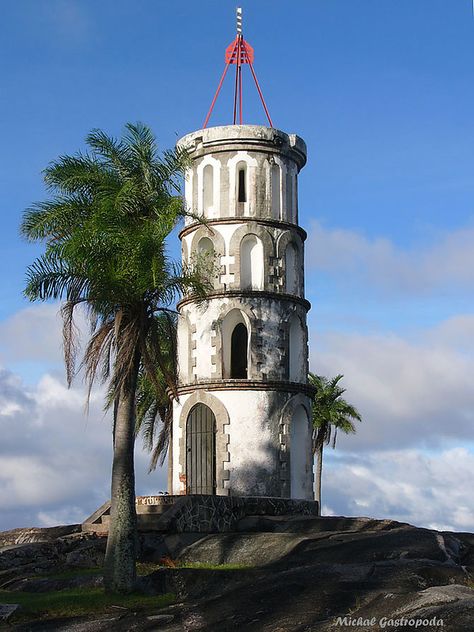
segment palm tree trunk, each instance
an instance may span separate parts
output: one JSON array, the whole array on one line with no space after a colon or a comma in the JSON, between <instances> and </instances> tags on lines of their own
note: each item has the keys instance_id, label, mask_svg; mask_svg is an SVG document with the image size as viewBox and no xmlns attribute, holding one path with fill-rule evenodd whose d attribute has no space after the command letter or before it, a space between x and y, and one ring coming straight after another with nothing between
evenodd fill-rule
<instances>
[{"instance_id":1,"label":"palm tree trunk","mask_svg":"<svg viewBox=\"0 0 474 632\"><path fill-rule=\"evenodd\" d=\"M323 450L323 443L316 450L316 455L317 459L316 468L315 493L315 499L318 503L318 515L321 515L321 498L322 476L322 472Z\"/></svg>"},{"instance_id":2,"label":"palm tree trunk","mask_svg":"<svg viewBox=\"0 0 474 632\"><path fill-rule=\"evenodd\" d=\"M134 589L136 575L137 523L135 501L134 447L135 437L135 395L138 371L138 359L136 360L127 386L122 388L116 414L115 426L111 492L111 514L104 569L104 584L106 592L128 593Z\"/></svg>"},{"instance_id":3,"label":"palm tree trunk","mask_svg":"<svg viewBox=\"0 0 474 632\"><path fill-rule=\"evenodd\" d=\"M168 490L167 490L169 494L173 494L173 425L171 422L168 450L168 475L167 479L168 486Z\"/></svg>"}]
</instances>

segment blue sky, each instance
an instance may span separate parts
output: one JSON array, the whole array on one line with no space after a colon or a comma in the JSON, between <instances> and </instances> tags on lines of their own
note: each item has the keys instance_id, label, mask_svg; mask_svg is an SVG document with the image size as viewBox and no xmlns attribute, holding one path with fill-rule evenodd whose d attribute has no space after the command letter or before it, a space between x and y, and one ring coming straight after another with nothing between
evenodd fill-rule
<instances>
[{"instance_id":1,"label":"blue sky","mask_svg":"<svg viewBox=\"0 0 474 632\"><path fill-rule=\"evenodd\" d=\"M290 3L279 0L244 1L244 34L256 51L255 65L275 127L301 135L307 141L309 160L299 180L300 222L307 230L307 294L313 305L310 315L313 372L344 373L349 395L365 417L357 436L341 442L335 454L328 450L325 488L327 512L388 514L422 524L474 529L474 505L459 486L474 473L474 453L471 443L473 397L469 378L473 365L474 290L474 25L471 0L309 0ZM118 136L125 122L141 120L152 126L163 149L172 146L178 137L201 126L223 68L224 50L234 37L235 3L224 0L192 2L84 0L24 0L3 5L0 26L0 129L1 133L0 172L0 263L3 274L0 289L0 397L5 425L14 422L16 430L0 458L0 475L9 494L3 526L80 518L107 489L108 462L87 482L100 492L91 501L77 468L77 503L58 494L11 505L11 494L28 499L24 471L35 462L38 481L54 459L35 432L56 433L63 414L84 431L92 451L100 444L107 455L107 422L97 421L104 436L94 440L95 420L84 421L78 392L64 392L55 307L29 306L22 296L25 268L39 250L17 237L21 212L30 204L45 197L40 171L56 156L80 150L86 133L96 126ZM244 85L244 122L265 124L264 114L248 76ZM232 81L227 81L210 124L230 123ZM451 502L464 509L456 519L454 505L441 503L422 489L443 490L448 483L459 490ZM418 475L405 479L417 463L426 476L423 489L417 483ZM154 481L143 475L140 489L153 489L162 474ZM31 438L21 450L14 441L21 434ZM464 468L452 482L453 462ZM395 489L383 485L394 477L401 482Z\"/></svg>"}]
</instances>

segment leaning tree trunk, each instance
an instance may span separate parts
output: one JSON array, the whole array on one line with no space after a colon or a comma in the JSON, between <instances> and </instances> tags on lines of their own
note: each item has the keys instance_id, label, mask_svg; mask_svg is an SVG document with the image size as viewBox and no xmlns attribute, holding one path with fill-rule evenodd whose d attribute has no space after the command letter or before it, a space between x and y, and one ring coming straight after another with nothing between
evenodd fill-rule
<instances>
[{"instance_id":1,"label":"leaning tree trunk","mask_svg":"<svg viewBox=\"0 0 474 632\"><path fill-rule=\"evenodd\" d=\"M318 503L318 515L321 515L321 498L322 476L322 472L323 450L323 444L322 444L316 448L316 456L317 460L316 465L315 493L315 499Z\"/></svg>"},{"instance_id":2,"label":"leaning tree trunk","mask_svg":"<svg viewBox=\"0 0 474 632\"><path fill-rule=\"evenodd\" d=\"M104 574L104 583L106 592L128 593L134 589L136 574L137 524L135 501L134 449L135 431L135 397L138 369L137 361L127 386L122 388L116 412L114 442L114 451L112 471L111 498L111 514L105 559Z\"/></svg>"}]
</instances>

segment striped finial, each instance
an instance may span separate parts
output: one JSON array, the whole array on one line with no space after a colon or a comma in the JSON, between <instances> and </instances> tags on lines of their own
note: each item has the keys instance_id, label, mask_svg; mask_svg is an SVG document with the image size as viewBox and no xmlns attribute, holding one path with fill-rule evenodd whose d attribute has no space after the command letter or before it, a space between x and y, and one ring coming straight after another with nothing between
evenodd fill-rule
<instances>
[{"instance_id":1,"label":"striped finial","mask_svg":"<svg viewBox=\"0 0 474 632\"><path fill-rule=\"evenodd\" d=\"M242 32L242 8L238 7L236 11L237 25L237 33L239 36Z\"/></svg>"}]
</instances>

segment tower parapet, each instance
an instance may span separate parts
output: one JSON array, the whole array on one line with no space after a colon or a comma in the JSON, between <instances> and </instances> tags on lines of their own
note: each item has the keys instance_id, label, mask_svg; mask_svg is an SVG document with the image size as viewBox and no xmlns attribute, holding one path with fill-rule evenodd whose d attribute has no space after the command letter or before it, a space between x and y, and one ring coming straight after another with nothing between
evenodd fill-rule
<instances>
[{"instance_id":1,"label":"tower parapet","mask_svg":"<svg viewBox=\"0 0 474 632\"><path fill-rule=\"evenodd\" d=\"M297 175L306 162L306 146L303 140L294 134L290 135L273 128L251 125L234 125L202 129L187 135L178 142L178 146L185 148L193 159L193 166L187 173L185 193L188 206L207 219L249 217L279 221L297 224Z\"/></svg>"}]
</instances>

